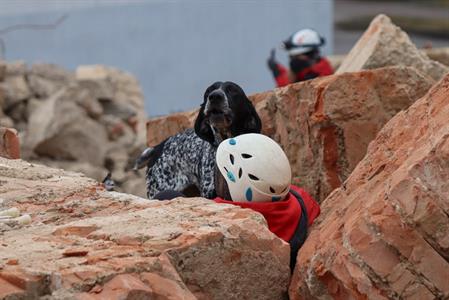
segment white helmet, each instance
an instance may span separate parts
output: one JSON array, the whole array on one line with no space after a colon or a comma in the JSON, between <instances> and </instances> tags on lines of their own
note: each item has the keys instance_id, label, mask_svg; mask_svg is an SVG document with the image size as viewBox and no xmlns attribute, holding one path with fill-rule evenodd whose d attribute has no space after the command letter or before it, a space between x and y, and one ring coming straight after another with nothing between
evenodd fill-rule
<instances>
[{"instance_id":1,"label":"white helmet","mask_svg":"<svg viewBox=\"0 0 449 300\"><path fill-rule=\"evenodd\" d=\"M284 47L287 51L290 56L295 55L306 53L315 49L325 44L325 40L317 32L311 29L304 29L295 33L287 40L283 42Z\"/></svg>"},{"instance_id":2,"label":"white helmet","mask_svg":"<svg viewBox=\"0 0 449 300\"><path fill-rule=\"evenodd\" d=\"M216 157L217 166L227 183L232 200L240 202L267 202L283 200L289 190L291 182L291 169L287 156L279 145L273 140L266 136L261 134L249 133L225 140L218 146Z\"/></svg>"}]
</instances>

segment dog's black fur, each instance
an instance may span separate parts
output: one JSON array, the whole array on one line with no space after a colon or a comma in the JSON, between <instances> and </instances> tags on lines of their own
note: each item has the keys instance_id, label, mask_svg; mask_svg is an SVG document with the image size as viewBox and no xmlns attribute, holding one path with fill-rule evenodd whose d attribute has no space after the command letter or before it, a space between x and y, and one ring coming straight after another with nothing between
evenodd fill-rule
<instances>
[{"instance_id":1,"label":"dog's black fur","mask_svg":"<svg viewBox=\"0 0 449 300\"><path fill-rule=\"evenodd\" d=\"M246 133L261 133L261 121L255 109L240 86L232 82L216 82L205 90L203 102L195 122L194 130L190 129L170 137L153 148L147 148L136 161L135 169L147 166L146 182L147 186L147 194L150 199L159 192L166 190L172 190L181 192L195 185L202 197L211 198L215 197L215 155L217 146L225 139Z\"/></svg>"}]
</instances>

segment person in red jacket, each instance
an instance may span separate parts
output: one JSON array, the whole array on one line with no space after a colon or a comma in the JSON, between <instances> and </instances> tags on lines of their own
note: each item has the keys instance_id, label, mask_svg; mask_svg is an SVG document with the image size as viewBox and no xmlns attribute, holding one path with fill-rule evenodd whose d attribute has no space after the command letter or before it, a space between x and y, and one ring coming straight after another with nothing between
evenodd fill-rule
<instances>
[{"instance_id":1,"label":"person in red jacket","mask_svg":"<svg viewBox=\"0 0 449 300\"><path fill-rule=\"evenodd\" d=\"M251 133L224 140L218 147L216 155L217 168L224 179L225 183L220 184L221 179L216 182L216 192L218 197L214 200L218 203L226 203L252 209L262 214L268 223L269 230L285 241L290 243L291 249L291 256L290 267L293 272L298 251L306 239L307 231L321 211L318 204L304 189L291 185L291 169L287 156L279 145L273 140L265 135Z\"/></svg>"},{"instance_id":2,"label":"person in red jacket","mask_svg":"<svg viewBox=\"0 0 449 300\"><path fill-rule=\"evenodd\" d=\"M290 63L289 61L290 70L276 61L275 54L275 49L271 49L271 54L267 62L268 66L272 73L278 87L282 87L291 83L297 82L333 74L333 69L329 62L326 58L320 56L319 48L324 45L325 41L317 32L311 29L303 29L290 36L287 40L283 42L283 48L288 52Z\"/></svg>"}]
</instances>

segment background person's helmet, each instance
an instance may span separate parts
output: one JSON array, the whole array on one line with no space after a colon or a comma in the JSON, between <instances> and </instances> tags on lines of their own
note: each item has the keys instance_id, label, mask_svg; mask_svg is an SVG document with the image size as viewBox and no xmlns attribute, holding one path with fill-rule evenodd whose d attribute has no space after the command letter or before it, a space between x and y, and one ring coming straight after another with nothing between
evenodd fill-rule
<instances>
[{"instance_id":1,"label":"background person's helmet","mask_svg":"<svg viewBox=\"0 0 449 300\"><path fill-rule=\"evenodd\" d=\"M231 197L233 201L244 202L267 202L283 200L288 192L291 182L291 168L287 157L283 150L276 142L265 135L250 133L231 138L223 141L218 147L216 155L216 161L220 172L226 180Z\"/></svg>"},{"instance_id":2,"label":"background person's helmet","mask_svg":"<svg viewBox=\"0 0 449 300\"><path fill-rule=\"evenodd\" d=\"M287 40L283 42L283 46L290 56L306 53L317 49L325 44L324 38L320 36L317 32L311 29L304 29L295 33L291 36Z\"/></svg>"}]
</instances>

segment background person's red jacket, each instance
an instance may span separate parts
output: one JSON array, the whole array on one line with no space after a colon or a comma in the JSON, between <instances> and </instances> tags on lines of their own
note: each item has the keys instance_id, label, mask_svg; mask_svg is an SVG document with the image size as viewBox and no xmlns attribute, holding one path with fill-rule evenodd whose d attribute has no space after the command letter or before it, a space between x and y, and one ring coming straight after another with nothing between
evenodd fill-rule
<instances>
[{"instance_id":1,"label":"background person's red jacket","mask_svg":"<svg viewBox=\"0 0 449 300\"><path fill-rule=\"evenodd\" d=\"M318 77L325 76L333 74L333 69L329 61L325 58L321 57L319 61L313 65L309 67L305 68L299 72L295 74L295 81L290 82L289 74L289 70L283 65L278 63L277 66L279 73L275 78L277 86L280 87L285 86L291 83L296 82L312 79Z\"/></svg>"}]
</instances>

